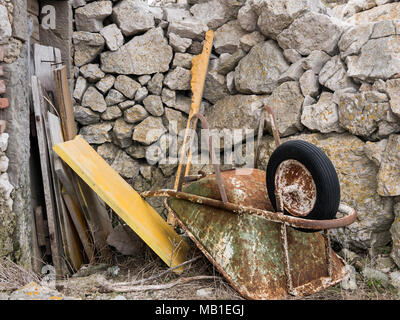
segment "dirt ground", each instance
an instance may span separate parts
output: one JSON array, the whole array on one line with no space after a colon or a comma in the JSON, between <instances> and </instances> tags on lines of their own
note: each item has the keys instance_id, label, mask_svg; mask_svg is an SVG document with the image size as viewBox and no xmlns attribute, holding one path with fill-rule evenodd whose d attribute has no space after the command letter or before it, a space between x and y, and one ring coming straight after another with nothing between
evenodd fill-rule
<instances>
[{"instance_id":1,"label":"dirt ground","mask_svg":"<svg viewBox=\"0 0 400 320\"><path fill-rule=\"evenodd\" d=\"M194 250L193 257L200 257L187 267L185 271L179 276L171 272L155 280L135 285L138 290L129 292L106 292L103 283L114 283L147 279L163 273L166 269L165 264L149 249L144 257L130 258L119 257L114 265L119 267L118 275L110 275L110 265L101 265L84 268L74 276L67 280L58 283L56 289L64 295L87 300L99 300L120 298L130 300L237 300L243 299L227 282L207 259L198 250ZM289 297L286 299L315 300L398 300L400 295L391 288L386 288L378 284L365 281L361 276L357 275L357 281L358 289L353 291L349 290L343 290L339 284L307 297ZM166 284L174 282L181 278L188 279L207 275L210 279L182 282L169 289L162 289ZM152 287L161 289L149 289Z\"/></svg>"},{"instance_id":2,"label":"dirt ground","mask_svg":"<svg viewBox=\"0 0 400 320\"><path fill-rule=\"evenodd\" d=\"M192 262L185 267L185 271L180 275L170 272L163 261L152 251L147 247L142 256L130 257L115 254L112 263L101 263L93 265L86 265L70 278L57 281L51 285L52 292L47 295L68 299L89 300L239 300L243 299L227 282L199 250L194 246L191 258ZM307 297L288 297L289 300L400 300L399 293L391 287L383 287L380 283L367 281L357 272L357 290L343 290L339 284ZM21 278L22 269L18 266L9 265L14 269L6 275L5 269L0 269L0 300L29 298L26 293L18 294L25 289L5 291L1 289L2 280L9 278L10 282L14 281L18 288L33 281L42 285L42 279L36 275L30 276L28 272ZM121 285L117 286L117 284L129 283L128 287ZM20 279L12 279L20 276ZM43 299L47 299L45 295Z\"/></svg>"}]
</instances>

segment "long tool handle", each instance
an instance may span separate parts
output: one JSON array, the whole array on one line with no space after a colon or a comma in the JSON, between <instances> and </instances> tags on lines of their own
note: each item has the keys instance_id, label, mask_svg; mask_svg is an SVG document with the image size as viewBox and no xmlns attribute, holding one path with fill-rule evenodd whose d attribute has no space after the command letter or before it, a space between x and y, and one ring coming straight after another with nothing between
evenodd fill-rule
<instances>
[{"instance_id":1,"label":"long tool handle","mask_svg":"<svg viewBox=\"0 0 400 320\"><path fill-rule=\"evenodd\" d=\"M190 111L184 138L183 147L181 151L179 164L175 182L175 190L178 187L181 174L182 166L186 153L186 145L188 141L189 135L191 128L192 119L191 119L193 115L199 112L201 102L208 68L209 59L212 47L214 36L214 32L210 29L206 34L205 42L204 44L202 53L192 59L191 78L192 100ZM187 162L186 168L186 172L189 172L190 168L190 161L191 157L190 148L189 149L189 158ZM193 128L196 128L197 124L197 119L194 119ZM190 139L191 143L194 140Z\"/></svg>"},{"instance_id":2,"label":"long tool handle","mask_svg":"<svg viewBox=\"0 0 400 320\"><path fill-rule=\"evenodd\" d=\"M190 147L193 142L193 135L191 135L189 140L189 134L192 128L191 124L193 115L199 112L201 102L203 94L204 86L207 73L209 60L213 44L214 33L211 29L206 34L202 53L196 56L192 59L191 78L192 99L190 111L181 152L174 187L177 191L181 183L181 180L184 176L189 174L192 156L190 149ZM171 215L168 216L168 221L172 226L176 225L175 218ZM187 149L189 149L188 157L185 166L183 166L186 157ZM193 122L193 128L195 129L197 125L197 117Z\"/></svg>"}]
</instances>

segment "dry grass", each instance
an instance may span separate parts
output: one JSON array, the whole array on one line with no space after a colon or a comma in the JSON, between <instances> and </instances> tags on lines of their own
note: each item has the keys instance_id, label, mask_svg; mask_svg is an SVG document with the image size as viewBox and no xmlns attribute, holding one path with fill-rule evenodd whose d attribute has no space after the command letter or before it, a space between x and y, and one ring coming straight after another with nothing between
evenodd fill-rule
<instances>
[{"instance_id":1,"label":"dry grass","mask_svg":"<svg viewBox=\"0 0 400 320\"><path fill-rule=\"evenodd\" d=\"M25 269L21 266L20 266L8 259L4 258L0 258L0 291L10 291L15 290L33 281L39 283L41 280L41 278L33 272Z\"/></svg>"}]
</instances>

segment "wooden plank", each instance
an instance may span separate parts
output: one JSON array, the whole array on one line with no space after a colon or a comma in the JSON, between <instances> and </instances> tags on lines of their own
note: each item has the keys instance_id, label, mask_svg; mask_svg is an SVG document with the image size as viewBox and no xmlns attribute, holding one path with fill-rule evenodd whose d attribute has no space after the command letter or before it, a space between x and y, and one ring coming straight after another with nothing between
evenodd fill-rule
<instances>
[{"instance_id":1,"label":"wooden plank","mask_svg":"<svg viewBox=\"0 0 400 320\"><path fill-rule=\"evenodd\" d=\"M53 75L53 71L61 62L61 53L59 49L47 46L45 46L38 44L34 44L34 56L35 74L40 81L42 88L47 92L52 94L55 101L57 101L56 92L56 88L54 79Z\"/></svg>"},{"instance_id":2,"label":"wooden plank","mask_svg":"<svg viewBox=\"0 0 400 320\"><path fill-rule=\"evenodd\" d=\"M62 175L65 180L64 181L60 180L64 186L60 189L65 204L68 209L70 217L74 225L87 256L91 262L93 262L94 256L94 250L89 237L87 227L83 215L79 209L74 202L71 196L67 192L65 186L67 184L71 190L71 183L63 167L62 160L52 150L53 157L53 161L54 167L59 167L59 172L62 171ZM64 142L62 134L60 119L55 115L49 112L48 113L48 119L49 128L51 139L51 148L56 144Z\"/></svg>"},{"instance_id":3,"label":"wooden plank","mask_svg":"<svg viewBox=\"0 0 400 320\"><path fill-rule=\"evenodd\" d=\"M52 258L56 273L57 276L63 276L66 270L65 266L62 259L62 250L60 234L57 226L56 207L54 197L52 190L51 174L50 169L44 123L41 111L44 103L40 81L36 76L32 76L31 84L36 128L39 151L41 170L42 174L43 188L45 199L45 205L48 224L49 235Z\"/></svg>"},{"instance_id":4,"label":"wooden plank","mask_svg":"<svg viewBox=\"0 0 400 320\"><path fill-rule=\"evenodd\" d=\"M35 209L32 216L33 220L32 227L32 267L33 271L37 273L38 274L40 273L43 265L43 260L42 258L43 256L41 248L39 244L38 234L36 226L36 217L35 213L36 209Z\"/></svg>"},{"instance_id":5,"label":"wooden plank","mask_svg":"<svg viewBox=\"0 0 400 320\"><path fill-rule=\"evenodd\" d=\"M95 247L99 251L100 255L106 258L110 256L110 252L106 240L112 229L112 227L105 205L98 197L79 177L74 174L70 174L72 185L75 191L75 195L81 207L86 219L89 229L91 232ZM53 71L57 90L57 95L59 98L59 103L60 117L63 130L64 141L68 141L75 138L77 132L75 123L71 98L71 93L69 87L69 83L67 79L67 71L65 65Z\"/></svg>"},{"instance_id":6,"label":"wooden plank","mask_svg":"<svg viewBox=\"0 0 400 320\"><path fill-rule=\"evenodd\" d=\"M34 210L35 216L36 233L37 235L38 245L42 247L46 246L46 236L49 232L44 229L48 227L44 225L43 210L41 206L39 206Z\"/></svg>"},{"instance_id":7,"label":"wooden plank","mask_svg":"<svg viewBox=\"0 0 400 320\"><path fill-rule=\"evenodd\" d=\"M94 263L95 259L95 251L88 234L87 227L82 213L79 208L73 200L69 193L64 189L62 191L63 198L74 224L84 248L86 254L89 260L89 263Z\"/></svg>"},{"instance_id":8,"label":"wooden plank","mask_svg":"<svg viewBox=\"0 0 400 320\"><path fill-rule=\"evenodd\" d=\"M164 262L170 266L177 266L185 261L189 250L189 246L157 212L115 171L106 162L86 141L79 136L72 140L56 145L52 148L123 220L131 227ZM183 270L177 270L178 273Z\"/></svg>"},{"instance_id":9,"label":"wooden plank","mask_svg":"<svg viewBox=\"0 0 400 320\"><path fill-rule=\"evenodd\" d=\"M76 125L74 119L74 113L71 98L71 93L69 87L67 76L67 70L65 66L63 66L54 70L54 77L58 94L58 99L60 114L62 125L64 141L68 141L73 139L77 133Z\"/></svg>"},{"instance_id":10,"label":"wooden plank","mask_svg":"<svg viewBox=\"0 0 400 320\"><path fill-rule=\"evenodd\" d=\"M64 251L71 264L73 271L77 271L83 263L82 249L78 235L72 225L72 221L68 214L67 209L62 197L60 181L57 178L54 171L54 162L61 159L53 152L52 148L56 141L59 141L61 134L62 136L61 129L58 117L46 110L42 110L43 114L42 115L45 120L45 126L50 158L50 165L52 176L52 180L58 212L58 214L62 236Z\"/></svg>"}]
</instances>

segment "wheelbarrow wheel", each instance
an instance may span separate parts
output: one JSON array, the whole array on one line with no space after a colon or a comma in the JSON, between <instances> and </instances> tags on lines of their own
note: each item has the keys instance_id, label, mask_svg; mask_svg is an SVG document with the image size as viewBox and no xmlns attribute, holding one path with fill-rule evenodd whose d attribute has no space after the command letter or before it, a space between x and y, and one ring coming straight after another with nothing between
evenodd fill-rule
<instances>
[{"instance_id":1,"label":"wheelbarrow wheel","mask_svg":"<svg viewBox=\"0 0 400 320\"><path fill-rule=\"evenodd\" d=\"M268 195L275 210L277 210L276 195L276 189L281 192L285 214L300 217L306 219L325 220L334 219L338 210L340 202L340 187L338 177L335 169L332 163L322 150L310 143L300 140L292 140L284 143L277 147L271 156L267 166L266 180Z\"/></svg>"}]
</instances>

